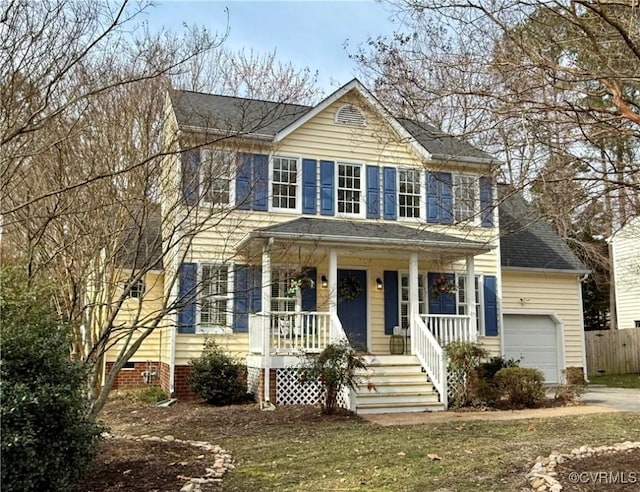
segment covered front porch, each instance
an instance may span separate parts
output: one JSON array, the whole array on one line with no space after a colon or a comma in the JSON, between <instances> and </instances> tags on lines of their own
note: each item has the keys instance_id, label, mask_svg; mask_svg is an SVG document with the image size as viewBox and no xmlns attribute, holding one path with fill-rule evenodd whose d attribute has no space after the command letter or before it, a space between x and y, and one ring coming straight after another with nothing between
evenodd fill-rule
<instances>
[{"instance_id":1,"label":"covered front porch","mask_svg":"<svg viewBox=\"0 0 640 492\"><path fill-rule=\"evenodd\" d=\"M390 354L390 335L399 335L406 344L401 351L406 355L414 357L428 376L440 395L446 395L446 365L443 346L454 340L474 341L478 338L475 289L465 289L463 314L434 312L431 300L427 301L431 287L429 271L450 271L454 264L467 285L475 285L475 257L490 250L489 244L394 224L361 223L324 219L302 218L253 232L243 239L238 247L260 264L260 310L249 314L249 357L265 369L293 364L295 357L303 353L320 353L328 344L343 341L360 351L379 357ZM291 266L293 256L298 260L297 271L305 274L306 285L302 282L295 302L283 302L276 287L281 280L282 265Z\"/></svg>"}]
</instances>

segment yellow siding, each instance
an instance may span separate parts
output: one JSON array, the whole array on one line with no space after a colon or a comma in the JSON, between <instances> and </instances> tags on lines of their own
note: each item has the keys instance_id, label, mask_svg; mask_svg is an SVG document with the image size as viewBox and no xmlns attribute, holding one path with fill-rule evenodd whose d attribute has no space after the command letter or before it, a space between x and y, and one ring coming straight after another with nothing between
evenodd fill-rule
<instances>
[{"instance_id":1,"label":"yellow siding","mask_svg":"<svg viewBox=\"0 0 640 492\"><path fill-rule=\"evenodd\" d=\"M163 297L163 286L164 274L158 273L147 273L145 277L146 290L142 299L130 298L125 301L115 320L115 326L121 327L125 330L133 324L141 326L149 326L156 318L162 309ZM168 330L163 322L144 340L136 354L129 360L133 362L159 361L168 344ZM118 342L106 353L106 362L114 361L122 347L122 342ZM136 334L131 341L135 340Z\"/></svg>"},{"instance_id":2,"label":"yellow siding","mask_svg":"<svg viewBox=\"0 0 640 492\"><path fill-rule=\"evenodd\" d=\"M565 359L565 367L578 366L585 366L583 359L583 341L582 310L579 278L574 274L552 273L542 273L522 271L502 271L502 309L506 311L513 310L525 314L529 312L533 314L552 312L563 322Z\"/></svg>"},{"instance_id":3,"label":"yellow siding","mask_svg":"<svg viewBox=\"0 0 640 492\"><path fill-rule=\"evenodd\" d=\"M441 170L444 166L451 167L452 163L423 162L416 151L375 113L367 109L367 103L354 93L349 93L297 129L274 148L248 147L246 142L237 143L238 150L253 152L385 166L414 167ZM181 261L196 262L219 261L261 263L259 251L254 258L241 258L234 246L250 231L301 217L296 213L282 213L217 210L213 208L199 207L196 216L192 211L189 217L181 217L184 231L197 231L188 248L178 255ZM369 296L370 346L373 352L388 353L388 336L384 335L383 293L375 289L375 278L383 276L383 270L409 270L409 253L387 252L378 251L368 254L357 248L338 249L338 268L364 268L368 270ZM321 245L299 249L297 245L288 245L289 251L277 251L272 260L273 265L279 263L318 267L318 278L328 274L328 251ZM432 231L497 245L496 228L448 226L398 220L397 223L411 227L427 228ZM180 365L199 355L206 335L194 335L176 334L176 364ZM364 129L334 124L335 111L345 103L354 103L365 110L367 125ZM420 271L464 271L464 261L453 265L442 264L435 254L420 253ZM237 355L243 356L248 349L248 335L218 335L219 341ZM499 260L495 249L476 258L476 273L496 274ZM318 286L318 310L327 310L327 292ZM456 169L478 172L458 165ZM180 167L176 158L173 169ZM178 181L175 176L171 179L177 185Z\"/></svg>"},{"instance_id":4,"label":"yellow siding","mask_svg":"<svg viewBox=\"0 0 640 492\"><path fill-rule=\"evenodd\" d=\"M611 241L611 246L613 257L614 277L616 304L617 329L623 329L635 328L635 320L640 320L640 254L637 249L640 239L640 217L628 223Z\"/></svg>"}]
</instances>

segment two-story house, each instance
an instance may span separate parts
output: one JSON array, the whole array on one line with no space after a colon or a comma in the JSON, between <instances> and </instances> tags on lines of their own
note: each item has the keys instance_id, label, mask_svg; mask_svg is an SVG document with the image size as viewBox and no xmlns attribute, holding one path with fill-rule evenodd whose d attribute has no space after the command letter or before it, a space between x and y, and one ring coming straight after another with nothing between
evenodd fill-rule
<instances>
[{"instance_id":1,"label":"two-story house","mask_svg":"<svg viewBox=\"0 0 640 492\"><path fill-rule=\"evenodd\" d=\"M489 155L426 124L394 117L358 80L353 80L313 107L181 91L170 93L167 106L165 174L162 209L167 227L162 240L175 245L163 264L165 281L167 295L180 301L180 309L139 349L157 364L161 386L176 396L187 395L188 361L200 354L205 336L215 336L219 343L247 361L249 385L260 400L278 404L314 402L309 385L300 385L293 369L301 352L320 352L329 342L342 340L367 353L376 390L343 394L342 405L360 412L444 409L447 403L447 370L443 346L453 340L478 341L492 353L523 357L523 364L542 368L548 382L560 382L565 366L585 367L580 282L585 269L547 225L532 219L523 198L498 190L494 177L499 163ZM511 235L502 237L499 221L508 220ZM129 370L136 370L135 356Z\"/></svg>"}]
</instances>

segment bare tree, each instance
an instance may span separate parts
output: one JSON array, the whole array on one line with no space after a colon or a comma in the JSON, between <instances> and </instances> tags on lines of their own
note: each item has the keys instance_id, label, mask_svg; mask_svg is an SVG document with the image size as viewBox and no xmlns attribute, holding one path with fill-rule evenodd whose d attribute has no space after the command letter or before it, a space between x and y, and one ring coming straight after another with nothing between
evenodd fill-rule
<instances>
[{"instance_id":1,"label":"bare tree","mask_svg":"<svg viewBox=\"0 0 640 492\"><path fill-rule=\"evenodd\" d=\"M101 410L120 370L150 335L165 327L184 301L175 294L178 273L170 267L187 250L191 239L204 229L213 230L234 208L187 207L172 164L210 144L235 137L239 134L223 134L177 141L172 114L167 111L167 95L174 79L180 81L192 66L218 53L221 80L194 81L195 87L220 87L236 95L251 90L265 98L277 100L314 97L314 78L306 71L297 71L290 65L275 65L274 55L235 58L220 48L223 38L192 27L181 37L168 33L153 34L137 23L138 14L151 6L68 0L64 2L11 2L3 6L0 96L4 109L0 118L0 181L2 229L2 262L23 265L30 275L53 281L57 289L56 303L62 318L69 322L73 331L72 355L90 366L89 396L94 414ZM249 133L282 114L277 103L269 112L246 114L239 133ZM208 179L213 182L235 175L235 160L210 169ZM144 281L158 282L144 298L134 295ZM103 374L106 352L115 353L113 365ZM223 128L225 121L202 121L202 127ZM204 185L196 193L210 193Z\"/></svg>"}]
</instances>

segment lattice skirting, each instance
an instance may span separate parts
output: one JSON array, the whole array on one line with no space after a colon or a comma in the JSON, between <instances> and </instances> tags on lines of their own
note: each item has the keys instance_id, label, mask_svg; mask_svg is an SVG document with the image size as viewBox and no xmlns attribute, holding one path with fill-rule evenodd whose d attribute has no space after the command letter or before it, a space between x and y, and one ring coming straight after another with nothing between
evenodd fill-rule
<instances>
[{"instance_id":1,"label":"lattice skirting","mask_svg":"<svg viewBox=\"0 0 640 492\"><path fill-rule=\"evenodd\" d=\"M296 369L288 368L276 369L276 404L283 405L303 404L304 405L315 405L320 401L321 393L321 388L319 383L315 382L308 382L301 384L299 380L299 374Z\"/></svg>"},{"instance_id":2,"label":"lattice skirting","mask_svg":"<svg viewBox=\"0 0 640 492\"><path fill-rule=\"evenodd\" d=\"M466 379L465 375L463 371L453 371L449 369L447 372L447 391L448 401L458 401L461 395L457 393L464 389L466 383Z\"/></svg>"},{"instance_id":3,"label":"lattice skirting","mask_svg":"<svg viewBox=\"0 0 640 492\"><path fill-rule=\"evenodd\" d=\"M319 403L324 396L320 383L314 382L306 382L302 385L299 380L299 374L296 369L288 368L276 369L276 404L281 405L291 405L295 404L308 405L315 405ZM338 396L338 406L349 409L348 392L341 391Z\"/></svg>"},{"instance_id":4,"label":"lattice skirting","mask_svg":"<svg viewBox=\"0 0 640 492\"><path fill-rule=\"evenodd\" d=\"M247 367L247 392L256 396L258 392L259 382L260 369L256 367Z\"/></svg>"}]
</instances>

